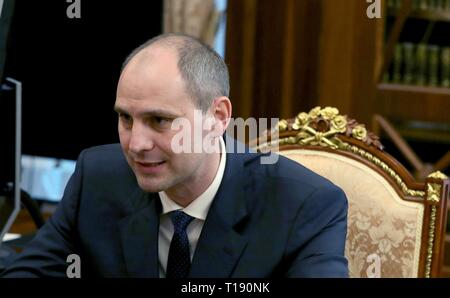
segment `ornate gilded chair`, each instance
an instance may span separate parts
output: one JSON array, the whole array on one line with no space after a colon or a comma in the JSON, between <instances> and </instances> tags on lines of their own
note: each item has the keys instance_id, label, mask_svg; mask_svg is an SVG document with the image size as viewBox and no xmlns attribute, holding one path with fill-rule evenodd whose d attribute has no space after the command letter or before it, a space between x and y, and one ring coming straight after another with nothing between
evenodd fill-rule
<instances>
[{"instance_id":1,"label":"ornate gilded chair","mask_svg":"<svg viewBox=\"0 0 450 298\"><path fill-rule=\"evenodd\" d=\"M348 259L350 277L439 277L443 257L446 218L446 206L449 194L449 180L442 172L436 172L429 175L423 183L416 182L405 168L397 161L385 152L377 136L366 130L365 126L344 115L340 115L336 108L327 107L323 109L316 107L308 113L300 113L295 119L281 120L276 128L258 139L251 142L250 146L260 151L276 151L325 177L343 189L347 196L349 203L347 237L345 254Z\"/></svg>"}]
</instances>

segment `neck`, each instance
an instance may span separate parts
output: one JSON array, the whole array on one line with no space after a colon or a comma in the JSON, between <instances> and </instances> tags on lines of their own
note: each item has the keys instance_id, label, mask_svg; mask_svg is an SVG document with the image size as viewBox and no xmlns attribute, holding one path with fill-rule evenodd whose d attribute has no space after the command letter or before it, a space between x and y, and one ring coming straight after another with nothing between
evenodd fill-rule
<instances>
[{"instance_id":1,"label":"neck","mask_svg":"<svg viewBox=\"0 0 450 298\"><path fill-rule=\"evenodd\" d=\"M216 176L219 166L221 157L221 153L212 153L208 154L199 167L199 169L186 181L172 188L166 190L166 193L170 198L172 200L182 207L186 207L204 192L211 184Z\"/></svg>"}]
</instances>

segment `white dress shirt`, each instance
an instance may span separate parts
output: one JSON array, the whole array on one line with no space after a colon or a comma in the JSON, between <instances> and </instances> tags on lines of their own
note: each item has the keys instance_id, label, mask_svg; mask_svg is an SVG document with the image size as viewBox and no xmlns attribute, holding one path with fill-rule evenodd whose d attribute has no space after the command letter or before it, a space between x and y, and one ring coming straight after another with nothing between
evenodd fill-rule
<instances>
[{"instance_id":1,"label":"white dress shirt","mask_svg":"<svg viewBox=\"0 0 450 298\"><path fill-rule=\"evenodd\" d=\"M188 226L186 230L190 246L190 255L191 263L207 214L221 183L224 173L226 163L225 144L222 137L220 137L221 156L218 169L215 178L209 186L203 193L184 208L173 201L172 201L164 191L158 193L162 204L162 212L160 216L160 222L158 240L159 268L159 273L160 277L165 277L166 273L170 243L174 232L173 224L170 218L169 213L176 210L180 210L194 218L194 219Z\"/></svg>"}]
</instances>

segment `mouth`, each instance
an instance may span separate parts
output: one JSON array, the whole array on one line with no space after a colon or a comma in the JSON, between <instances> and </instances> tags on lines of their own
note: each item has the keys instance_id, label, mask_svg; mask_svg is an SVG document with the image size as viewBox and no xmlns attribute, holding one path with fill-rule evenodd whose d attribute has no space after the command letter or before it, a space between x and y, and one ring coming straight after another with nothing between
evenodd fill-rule
<instances>
[{"instance_id":1,"label":"mouth","mask_svg":"<svg viewBox=\"0 0 450 298\"><path fill-rule=\"evenodd\" d=\"M135 161L136 166L137 170L143 173L147 174L151 174L158 173L162 168L166 162L167 161L148 162L141 162Z\"/></svg>"},{"instance_id":2,"label":"mouth","mask_svg":"<svg viewBox=\"0 0 450 298\"><path fill-rule=\"evenodd\" d=\"M154 162L140 162L136 161L136 163L142 166L151 167L157 166L162 164L166 161Z\"/></svg>"}]
</instances>

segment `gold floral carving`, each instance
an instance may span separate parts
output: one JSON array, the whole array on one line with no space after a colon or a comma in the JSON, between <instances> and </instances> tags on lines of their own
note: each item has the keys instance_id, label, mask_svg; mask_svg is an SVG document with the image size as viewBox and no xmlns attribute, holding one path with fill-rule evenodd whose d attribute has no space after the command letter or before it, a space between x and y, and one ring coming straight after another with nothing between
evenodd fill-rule
<instances>
[{"instance_id":1,"label":"gold floral carving","mask_svg":"<svg viewBox=\"0 0 450 298\"><path fill-rule=\"evenodd\" d=\"M437 209L436 205L432 205L431 207L430 222L428 242L426 261L425 270L425 277L429 278L431 273L431 268L433 257L434 239L435 233L435 229L436 215ZM427 201L435 204L440 202L441 197L441 185L434 183L428 183L427 186ZM429 175L428 177L439 179L446 179L444 173L436 172Z\"/></svg>"},{"instance_id":2,"label":"gold floral carving","mask_svg":"<svg viewBox=\"0 0 450 298\"><path fill-rule=\"evenodd\" d=\"M440 201L441 189L441 185L433 183L429 183L428 185L427 183L427 189L428 193L427 200L434 203L438 203Z\"/></svg>"},{"instance_id":3,"label":"gold floral carving","mask_svg":"<svg viewBox=\"0 0 450 298\"><path fill-rule=\"evenodd\" d=\"M338 109L333 107L328 107L322 108L318 106L314 108L308 113L303 112L298 114L294 119L283 120L279 121L277 128L280 133L288 131L298 131L294 142L303 145L316 145L338 149L340 141L337 137L339 134L348 136L364 142L368 145L372 145L381 150L383 149L378 137L367 130L363 124L359 124L356 120L351 119L344 115L340 115Z\"/></svg>"},{"instance_id":4,"label":"gold floral carving","mask_svg":"<svg viewBox=\"0 0 450 298\"><path fill-rule=\"evenodd\" d=\"M445 180L448 179L448 176L447 176L443 173L439 171L435 171L437 172L434 172L428 175L428 177L441 180Z\"/></svg>"},{"instance_id":5,"label":"gold floral carving","mask_svg":"<svg viewBox=\"0 0 450 298\"><path fill-rule=\"evenodd\" d=\"M430 221L429 232L427 252L425 268L425 277L430 279L431 275L431 268L433 253L435 231L435 227L437 208L436 206L432 206L431 208Z\"/></svg>"}]
</instances>

